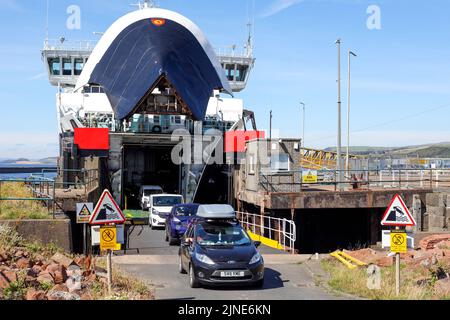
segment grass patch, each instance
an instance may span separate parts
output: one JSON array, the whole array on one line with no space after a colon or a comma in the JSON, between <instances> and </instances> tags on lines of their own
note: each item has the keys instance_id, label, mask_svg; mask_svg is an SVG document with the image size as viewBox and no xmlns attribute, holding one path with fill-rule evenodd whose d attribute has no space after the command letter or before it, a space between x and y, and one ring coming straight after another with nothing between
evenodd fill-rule
<instances>
[{"instance_id":1,"label":"grass patch","mask_svg":"<svg viewBox=\"0 0 450 320\"><path fill-rule=\"evenodd\" d=\"M43 244L37 241L28 241L22 238L12 227L4 225L0 225L0 248L4 250L9 251L14 248L23 248L31 254L31 259L38 255L44 256L45 258L49 258L58 252L66 254L63 249L60 248L53 243Z\"/></svg>"},{"instance_id":2,"label":"grass patch","mask_svg":"<svg viewBox=\"0 0 450 320\"><path fill-rule=\"evenodd\" d=\"M419 270L412 270L403 268L401 274L401 285L400 296L397 297L395 293L395 266L389 267L381 268L381 289L377 290L369 289L367 285L368 276L366 272L366 268L359 268L351 270L339 262L331 259L326 259L321 262L323 269L330 274L330 279L328 283L331 288L338 291L365 298L375 300L425 300L433 298L433 283L426 283L422 285L417 285L417 279L423 277L423 273Z\"/></svg>"},{"instance_id":3,"label":"grass patch","mask_svg":"<svg viewBox=\"0 0 450 320\"><path fill-rule=\"evenodd\" d=\"M8 287L6 287L3 291L3 295L5 300L23 300L26 294L27 288L25 283L22 279L17 281L11 282Z\"/></svg>"},{"instance_id":4,"label":"grass patch","mask_svg":"<svg viewBox=\"0 0 450 320\"><path fill-rule=\"evenodd\" d=\"M49 218L49 214L48 210L41 201L32 201L10 200L0 200L0 220L30 219L45 219ZM33 196L31 190L29 190L25 184L21 182L1 182L1 189L0 198L32 198Z\"/></svg>"},{"instance_id":5,"label":"grass patch","mask_svg":"<svg viewBox=\"0 0 450 320\"><path fill-rule=\"evenodd\" d=\"M26 274L22 271L17 274L17 281L14 281L10 283L9 284L4 290L3 288L3 299L8 300L23 300L26 294L27 290L27 286L25 282Z\"/></svg>"},{"instance_id":6,"label":"grass patch","mask_svg":"<svg viewBox=\"0 0 450 320\"><path fill-rule=\"evenodd\" d=\"M112 285L113 292L112 296L108 295L107 287L104 283L100 282L92 288L96 293L96 297L93 299L116 300L151 300L155 298L152 291L146 283L124 272L114 265L113 268L113 287ZM106 258L97 259L97 266L106 269Z\"/></svg>"}]
</instances>

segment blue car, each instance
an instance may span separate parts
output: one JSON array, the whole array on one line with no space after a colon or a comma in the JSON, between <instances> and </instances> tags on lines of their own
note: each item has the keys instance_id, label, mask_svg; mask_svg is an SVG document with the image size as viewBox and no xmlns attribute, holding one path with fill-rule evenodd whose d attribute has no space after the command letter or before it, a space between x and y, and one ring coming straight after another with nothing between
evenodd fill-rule
<instances>
[{"instance_id":1,"label":"blue car","mask_svg":"<svg viewBox=\"0 0 450 320\"><path fill-rule=\"evenodd\" d=\"M169 242L170 245L178 244L192 221L196 216L197 211L199 206L198 204L180 204L174 206L171 211L167 218L166 222L165 235L165 240Z\"/></svg>"}]
</instances>

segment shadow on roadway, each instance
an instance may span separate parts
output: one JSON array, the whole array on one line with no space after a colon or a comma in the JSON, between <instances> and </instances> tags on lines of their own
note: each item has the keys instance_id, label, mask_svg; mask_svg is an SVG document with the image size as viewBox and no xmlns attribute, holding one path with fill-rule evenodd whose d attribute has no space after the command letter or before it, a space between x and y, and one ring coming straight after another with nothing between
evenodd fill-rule
<instances>
[{"instance_id":1,"label":"shadow on roadway","mask_svg":"<svg viewBox=\"0 0 450 320\"><path fill-rule=\"evenodd\" d=\"M264 286L261 288L254 287L246 285L222 285L218 286L202 285L202 288L206 289L217 290L225 290L223 291L232 290L264 290L280 288L284 287L284 283L290 280L281 280L281 273L273 269L265 267L265 275Z\"/></svg>"}]
</instances>

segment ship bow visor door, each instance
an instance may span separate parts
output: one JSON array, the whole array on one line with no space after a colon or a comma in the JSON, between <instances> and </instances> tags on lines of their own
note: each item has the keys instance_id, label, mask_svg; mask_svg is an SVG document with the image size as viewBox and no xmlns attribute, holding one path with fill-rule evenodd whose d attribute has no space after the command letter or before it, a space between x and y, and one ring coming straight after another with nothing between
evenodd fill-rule
<instances>
[{"instance_id":1,"label":"ship bow visor door","mask_svg":"<svg viewBox=\"0 0 450 320\"><path fill-rule=\"evenodd\" d=\"M75 128L74 133L74 145L76 145L78 151L78 155L82 157L88 157L92 156L97 157L107 157L109 152L109 130L102 128Z\"/></svg>"},{"instance_id":2,"label":"ship bow visor door","mask_svg":"<svg viewBox=\"0 0 450 320\"><path fill-rule=\"evenodd\" d=\"M216 56L212 48L200 30L189 20L173 12L160 9L151 9L129 14L118 20L104 35L91 56L76 87L88 84L97 84L103 87L111 103L116 118L122 120L132 115L163 78L169 83L182 103L186 105L193 118L197 120L203 119L205 115L210 96L215 89L225 91L231 94L231 90Z\"/></svg>"}]
</instances>

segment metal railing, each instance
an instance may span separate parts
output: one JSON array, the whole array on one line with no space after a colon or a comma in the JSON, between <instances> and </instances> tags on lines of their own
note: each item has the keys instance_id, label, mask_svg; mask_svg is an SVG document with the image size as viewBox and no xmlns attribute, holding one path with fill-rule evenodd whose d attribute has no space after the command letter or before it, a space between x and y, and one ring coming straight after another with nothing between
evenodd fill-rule
<instances>
[{"instance_id":1,"label":"metal railing","mask_svg":"<svg viewBox=\"0 0 450 320\"><path fill-rule=\"evenodd\" d=\"M26 202L30 201L42 201L46 206L50 213L51 211L54 217L55 213L55 181L52 179L41 177L37 177L32 175L30 178L14 179L0 179L0 206L3 202L10 201L22 201ZM27 197L2 197L2 187L7 183L21 183L25 185L31 192L31 196Z\"/></svg>"},{"instance_id":2,"label":"metal railing","mask_svg":"<svg viewBox=\"0 0 450 320\"><path fill-rule=\"evenodd\" d=\"M64 39L63 41L60 39L47 39L44 43L44 50L62 50L79 51L83 51L92 52L95 47L98 41L90 40L70 40Z\"/></svg>"},{"instance_id":3,"label":"metal railing","mask_svg":"<svg viewBox=\"0 0 450 320\"><path fill-rule=\"evenodd\" d=\"M55 216L57 206L61 207L57 202L57 189L68 189L83 190L86 197L89 192L98 187L99 177L99 171L95 169L86 170L64 169L57 168L55 169L43 169L41 173L31 174L29 178L15 179L0 179L0 202L11 201L40 201L44 202L48 209ZM28 197L2 197L2 186L6 183L23 183L31 192L32 196ZM49 178L50 173L51 174L59 176L64 173L69 173L73 175L74 181L70 182L65 181L61 182L56 178Z\"/></svg>"},{"instance_id":4,"label":"metal railing","mask_svg":"<svg viewBox=\"0 0 450 320\"><path fill-rule=\"evenodd\" d=\"M64 181L60 182L55 179L55 189L84 189L86 194L90 191L98 186L99 178L99 170L95 169L80 169L82 170L74 169L64 169L56 168L54 169L44 169L41 173L37 174L33 174L32 177L40 177L47 178L51 174L56 174L57 177L61 177L65 173L70 174L73 181Z\"/></svg>"},{"instance_id":5,"label":"metal railing","mask_svg":"<svg viewBox=\"0 0 450 320\"><path fill-rule=\"evenodd\" d=\"M218 46L214 47L214 50L216 54L219 58L220 60L220 57L231 58L252 58L252 50L251 48L243 47L239 47L234 45L230 45L228 46Z\"/></svg>"},{"instance_id":6,"label":"metal railing","mask_svg":"<svg viewBox=\"0 0 450 320\"><path fill-rule=\"evenodd\" d=\"M279 243L284 251L295 253L296 230L296 226L294 221L283 218L279 218L268 215L262 215L244 212L237 212L237 217L243 227L253 233L275 241Z\"/></svg>"},{"instance_id":7,"label":"metal railing","mask_svg":"<svg viewBox=\"0 0 450 320\"><path fill-rule=\"evenodd\" d=\"M392 188L407 189L427 189L450 188L450 169L399 169L377 170L313 170L313 173L317 173L317 182L304 182L301 174L312 170L294 170L278 171L267 169L260 171L260 176L259 183L263 189L269 192L281 192L288 189L292 192L295 192L310 188L316 188L320 187L337 190L340 185L343 185L350 189L388 189ZM343 178L339 181L339 171ZM286 182L286 177L291 177L290 181Z\"/></svg>"}]
</instances>

